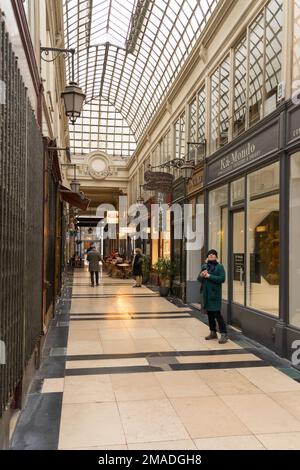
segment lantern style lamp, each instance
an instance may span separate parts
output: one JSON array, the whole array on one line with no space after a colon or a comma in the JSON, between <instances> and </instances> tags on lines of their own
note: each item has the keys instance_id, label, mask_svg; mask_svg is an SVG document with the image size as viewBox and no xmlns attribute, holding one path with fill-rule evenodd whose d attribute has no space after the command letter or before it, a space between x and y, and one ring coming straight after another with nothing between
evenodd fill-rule
<instances>
[{"instance_id":1,"label":"lantern style lamp","mask_svg":"<svg viewBox=\"0 0 300 470\"><path fill-rule=\"evenodd\" d=\"M75 82L71 82L70 84L66 86L64 91L60 94L64 102L66 114L70 120L71 124L75 124L77 118L80 117L85 97L85 95L82 90Z\"/></svg>"}]
</instances>

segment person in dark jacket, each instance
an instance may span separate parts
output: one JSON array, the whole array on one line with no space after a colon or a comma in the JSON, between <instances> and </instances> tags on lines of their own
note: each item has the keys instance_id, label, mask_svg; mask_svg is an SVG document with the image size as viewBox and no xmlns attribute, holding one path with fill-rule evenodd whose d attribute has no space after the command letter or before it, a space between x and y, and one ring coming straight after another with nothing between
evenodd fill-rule
<instances>
[{"instance_id":1,"label":"person in dark jacket","mask_svg":"<svg viewBox=\"0 0 300 470\"><path fill-rule=\"evenodd\" d=\"M133 260L132 265L133 268L132 273L135 278L135 283L132 287L141 287L142 285L142 265L143 261L142 252L140 248L136 248L135 251L135 255Z\"/></svg>"},{"instance_id":2,"label":"person in dark jacket","mask_svg":"<svg viewBox=\"0 0 300 470\"><path fill-rule=\"evenodd\" d=\"M209 335L204 338L207 340L216 339L218 338L217 333L216 323L218 323L219 329L221 336L219 340L220 344L226 343L228 340L226 324L222 316L221 311L222 289L222 285L225 281L225 271L223 265L218 262L218 254L216 250L212 249L208 251L206 263L202 267L198 279L201 283L200 291L202 295L202 306L206 311L208 318L210 331Z\"/></svg>"},{"instance_id":3,"label":"person in dark jacket","mask_svg":"<svg viewBox=\"0 0 300 470\"><path fill-rule=\"evenodd\" d=\"M88 263L89 261L89 268L91 279L91 284L93 288L94 286L94 279L95 277L96 285L99 285L99 275L100 267L99 263L101 260L101 256L99 252L97 251L95 246L93 246L92 250L88 252L87 259Z\"/></svg>"}]
</instances>

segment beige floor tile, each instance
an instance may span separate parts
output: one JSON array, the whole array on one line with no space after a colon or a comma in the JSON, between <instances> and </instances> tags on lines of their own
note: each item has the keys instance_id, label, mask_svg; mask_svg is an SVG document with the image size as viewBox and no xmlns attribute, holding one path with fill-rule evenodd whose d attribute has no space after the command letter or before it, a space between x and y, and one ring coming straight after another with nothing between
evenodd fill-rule
<instances>
[{"instance_id":1,"label":"beige floor tile","mask_svg":"<svg viewBox=\"0 0 300 470\"><path fill-rule=\"evenodd\" d=\"M73 341L71 342L80 341L91 341L95 342L96 341L100 342L100 335L98 329L90 328L92 329L73 329L69 331L68 342Z\"/></svg>"},{"instance_id":2,"label":"beige floor tile","mask_svg":"<svg viewBox=\"0 0 300 470\"><path fill-rule=\"evenodd\" d=\"M175 350L180 351L196 351L207 350L207 349L206 345L199 341L191 337L190 339L182 338L170 338L169 337L168 342Z\"/></svg>"},{"instance_id":3,"label":"beige floor tile","mask_svg":"<svg viewBox=\"0 0 300 470\"><path fill-rule=\"evenodd\" d=\"M181 338L189 340L193 340L192 336L183 328L179 327L173 327L169 328L159 328L157 329L162 336L168 340L174 338Z\"/></svg>"},{"instance_id":4,"label":"beige floor tile","mask_svg":"<svg viewBox=\"0 0 300 470\"><path fill-rule=\"evenodd\" d=\"M228 395L243 394L260 393L261 391L235 369L217 369L213 370L198 370L197 373L200 377L208 386L212 388L217 395Z\"/></svg>"},{"instance_id":5,"label":"beige floor tile","mask_svg":"<svg viewBox=\"0 0 300 470\"><path fill-rule=\"evenodd\" d=\"M169 344L164 338L146 338L144 339L133 339L136 349L139 352L153 352L172 351L173 349Z\"/></svg>"},{"instance_id":6,"label":"beige floor tile","mask_svg":"<svg viewBox=\"0 0 300 470\"><path fill-rule=\"evenodd\" d=\"M115 374L111 375L111 382L117 401L146 400L150 400L164 398L166 397L164 392L159 382L153 373L136 373L132 374Z\"/></svg>"},{"instance_id":7,"label":"beige floor tile","mask_svg":"<svg viewBox=\"0 0 300 470\"><path fill-rule=\"evenodd\" d=\"M132 297L121 296L118 298L105 298L97 299L93 298L85 299L76 299L75 303L72 302L70 313L105 313L111 313L115 314L119 313L150 312L154 312L152 313L174 311L178 312L185 311L187 308L179 308L172 305L168 302L156 297L150 298L136 298L132 299Z\"/></svg>"},{"instance_id":8,"label":"beige floor tile","mask_svg":"<svg viewBox=\"0 0 300 470\"><path fill-rule=\"evenodd\" d=\"M72 361L66 361L66 369L79 369L100 368L120 367L143 366L147 366L149 365L148 361L144 358L119 358L115 359L103 359Z\"/></svg>"},{"instance_id":9,"label":"beige floor tile","mask_svg":"<svg viewBox=\"0 0 300 470\"><path fill-rule=\"evenodd\" d=\"M300 450L300 432L296 433L291 433L287 432L285 433L267 434L257 435L257 437L268 450Z\"/></svg>"},{"instance_id":10,"label":"beige floor tile","mask_svg":"<svg viewBox=\"0 0 300 470\"><path fill-rule=\"evenodd\" d=\"M246 354L224 355L218 354L220 355L215 355L193 356L180 356L177 358L178 362L183 363L215 363L236 362L251 361L255 361L260 360L255 355L251 354Z\"/></svg>"},{"instance_id":11,"label":"beige floor tile","mask_svg":"<svg viewBox=\"0 0 300 470\"><path fill-rule=\"evenodd\" d=\"M125 330L125 326L123 329L110 328L102 329L99 330L100 334L101 340L129 340L131 339L130 335L126 329Z\"/></svg>"},{"instance_id":12,"label":"beige floor tile","mask_svg":"<svg viewBox=\"0 0 300 470\"><path fill-rule=\"evenodd\" d=\"M186 397L209 396L215 395L212 389L202 380L200 378L195 371L171 371L169 372L165 371L163 372L156 372L155 375L157 379L160 383L164 391L169 398L181 397Z\"/></svg>"},{"instance_id":13,"label":"beige floor tile","mask_svg":"<svg viewBox=\"0 0 300 470\"><path fill-rule=\"evenodd\" d=\"M95 446L118 445L126 444L125 438L118 410L116 403L86 403L84 404L66 404L62 406L62 411L59 440L59 448L83 448Z\"/></svg>"},{"instance_id":14,"label":"beige floor tile","mask_svg":"<svg viewBox=\"0 0 300 470\"><path fill-rule=\"evenodd\" d=\"M94 341L73 341L68 342L67 351L67 355L78 355L99 354L103 354L104 351L99 339L99 341L98 342Z\"/></svg>"},{"instance_id":15,"label":"beige floor tile","mask_svg":"<svg viewBox=\"0 0 300 470\"><path fill-rule=\"evenodd\" d=\"M193 441L191 439L188 439L184 440L172 441L152 442L136 444L129 444L128 447L129 450L196 450L197 448Z\"/></svg>"},{"instance_id":16,"label":"beige floor tile","mask_svg":"<svg viewBox=\"0 0 300 470\"><path fill-rule=\"evenodd\" d=\"M300 391L300 384L278 370L273 367L261 367L257 368L243 368L238 371L243 375L255 385L266 393L273 392L296 391Z\"/></svg>"},{"instance_id":17,"label":"beige floor tile","mask_svg":"<svg viewBox=\"0 0 300 470\"><path fill-rule=\"evenodd\" d=\"M133 340L102 340L103 352L106 354L110 354L133 353L138 352Z\"/></svg>"},{"instance_id":18,"label":"beige floor tile","mask_svg":"<svg viewBox=\"0 0 300 470\"><path fill-rule=\"evenodd\" d=\"M283 408L287 410L288 412L294 416L300 421L300 391L297 391L293 392L284 392L270 393L269 396Z\"/></svg>"},{"instance_id":19,"label":"beige floor tile","mask_svg":"<svg viewBox=\"0 0 300 470\"><path fill-rule=\"evenodd\" d=\"M262 445L260 441L253 436L230 436L226 437L222 437L201 439L196 439L195 442L196 445L199 450L264 450L264 446Z\"/></svg>"},{"instance_id":20,"label":"beige floor tile","mask_svg":"<svg viewBox=\"0 0 300 470\"><path fill-rule=\"evenodd\" d=\"M70 325L69 327L70 331L87 329L88 330L93 329L97 330L98 329L103 329L105 326L110 328L114 327L119 328L124 328L124 325L122 320L111 320L112 325L107 326L107 324L108 320L100 320L92 318L92 320L86 320L88 321L83 320L77 321L76 320L70 321Z\"/></svg>"},{"instance_id":21,"label":"beige floor tile","mask_svg":"<svg viewBox=\"0 0 300 470\"><path fill-rule=\"evenodd\" d=\"M85 376L66 376L64 389L63 400L63 404L78 403L85 403L108 402L113 402L115 398L109 375L87 375Z\"/></svg>"},{"instance_id":22,"label":"beige floor tile","mask_svg":"<svg viewBox=\"0 0 300 470\"><path fill-rule=\"evenodd\" d=\"M128 444L135 443L177 440L190 439L184 427L180 421L176 413L167 399L160 400L137 401L125 402L119 402L119 408L121 417L125 432L126 438Z\"/></svg>"},{"instance_id":23,"label":"beige floor tile","mask_svg":"<svg viewBox=\"0 0 300 470\"><path fill-rule=\"evenodd\" d=\"M253 394L249 395L222 396L222 399L251 431L256 434L264 433L289 432L300 431L300 422L294 417L277 404L268 396L260 394L258 395Z\"/></svg>"},{"instance_id":24,"label":"beige floor tile","mask_svg":"<svg viewBox=\"0 0 300 470\"><path fill-rule=\"evenodd\" d=\"M132 338L137 339L142 339L161 338L161 336L154 328L150 327L132 327L128 326L128 331Z\"/></svg>"},{"instance_id":25,"label":"beige floor tile","mask_svg":"<svg viewBox=\"0 0 300 470\"><path fill-rule=\"evenodd\" d=\"M41 393L56 393L63 392L64 386L64 378L46 378L48 379L44 379L42 388Z\"/></svg>"},{"instance_id":26,"label":"beige floor tile","mask_svg":"<svg viewBox=\"0 0 300 470\"><path fill-rule=\"evenodd\" d=\"M220 398L216 397L207 397L175 398L170 400L176 411L192 438L213 437L239 435L248 435L252 433L249 430Z\"/></svg>"}]
</instances>

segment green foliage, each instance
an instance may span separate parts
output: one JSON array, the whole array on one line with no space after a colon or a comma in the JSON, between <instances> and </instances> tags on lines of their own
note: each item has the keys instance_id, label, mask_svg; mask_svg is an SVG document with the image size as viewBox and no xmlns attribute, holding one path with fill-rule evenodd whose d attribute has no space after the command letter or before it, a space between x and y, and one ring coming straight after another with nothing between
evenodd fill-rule
<instances>
[{"instance_id":1,"label":"green foliage","mask_svg":"<svg viewBox=\"0 0 300 470\"><path fill-rule=\"evenodd\" d=\"M149 256L143 254L142 257L142 269L143 275L145 275L149 273L150 269L150 260Z\"/></svg>"},{"instance_id":2,"label":"green foliage","mask_svg":"<svg viewBox=\"0 0 300 470\"><path fill-rule=\"evenodd\" d=\"M159 273L160 279L166 279L171 277L174 272L174 266L170 258L166 257L165 258L161 257L160 257L154 265L154 269Z\"/></svg>"}]
</instances>

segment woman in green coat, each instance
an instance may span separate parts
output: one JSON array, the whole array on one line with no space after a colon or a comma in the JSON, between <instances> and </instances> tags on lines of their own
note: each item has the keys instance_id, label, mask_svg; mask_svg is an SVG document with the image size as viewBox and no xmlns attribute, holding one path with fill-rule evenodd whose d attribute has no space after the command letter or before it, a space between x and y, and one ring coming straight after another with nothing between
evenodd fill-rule
<instances>
[{"instance_id":1,"label":"woman in green coat","mask_svg":"<svg viewBox=\"0 0 300 470\"><path fill-rule=\"evenodd\" d=\"M198 279L201 283L200 291L202 295L202 306L207 312L210 330L210 334L204 339L209 340L218 338L216 325L218 322L219 329L221 336L219 340L220 344L226 343L228 340L226 325L221 313L222 285L225 281L225 271L223 265L218 262L218 255L217 251L212 249L208 251L206 264L202 266Z\"/></svg>"}]
</instances>

